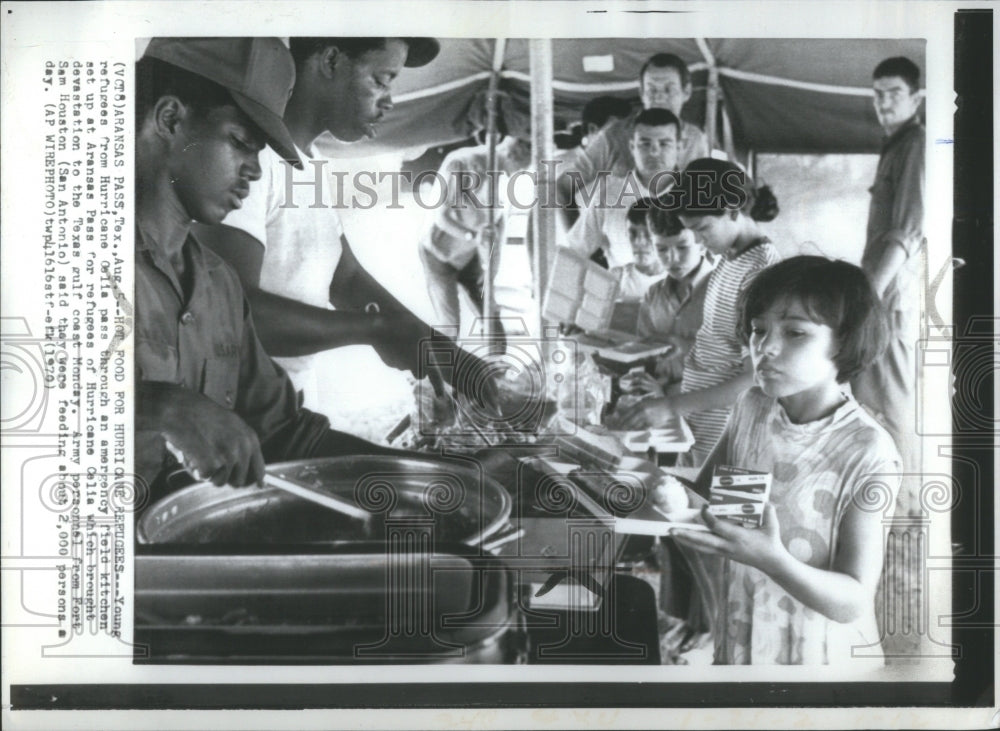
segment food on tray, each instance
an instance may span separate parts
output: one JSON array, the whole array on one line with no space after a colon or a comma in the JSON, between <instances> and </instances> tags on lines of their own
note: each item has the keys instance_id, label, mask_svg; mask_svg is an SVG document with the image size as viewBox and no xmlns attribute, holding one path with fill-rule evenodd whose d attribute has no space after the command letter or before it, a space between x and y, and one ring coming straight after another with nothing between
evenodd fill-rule
<instances>
[{"instance_id":1,"label":"food on tray","mask_svg":"<svg viewBox=\"0 0 1000 731\"><path fill-rule=\"evenodd\" d=\"M686 522L693 517L685 514L690 512L690 503L687 491L683 484L676 478L670 475L665 475L655 487L651 494L654 504L672 518L676 515L677 522ZM697 514L697 508L693 512ZM686 515L682 519L682 513Z\"/></svg>"}]
</instances>

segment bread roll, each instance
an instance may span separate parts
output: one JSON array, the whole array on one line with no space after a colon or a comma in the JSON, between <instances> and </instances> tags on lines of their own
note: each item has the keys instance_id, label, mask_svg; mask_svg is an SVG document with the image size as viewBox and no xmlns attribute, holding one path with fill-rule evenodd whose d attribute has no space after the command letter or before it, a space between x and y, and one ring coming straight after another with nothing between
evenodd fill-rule
<instances>
[{"instance_id":1,"label":"bread roll","mask_svg":"<svg viewBox=\"0 0 1000 731\"><path fill-rule=\"evenodd\" d=\"M653 499L656 505L666 513L672 513L689 508L689 498L686 489L682 483L672 476L666 475L657 485L653 493Z\"/></svg>"}]
</instances>

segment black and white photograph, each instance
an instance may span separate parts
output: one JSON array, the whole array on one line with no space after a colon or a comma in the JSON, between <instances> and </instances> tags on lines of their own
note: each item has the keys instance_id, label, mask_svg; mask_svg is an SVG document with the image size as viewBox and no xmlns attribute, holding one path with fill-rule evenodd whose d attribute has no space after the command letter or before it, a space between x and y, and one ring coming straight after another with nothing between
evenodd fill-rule
<instances>
[{"instance_id":1,"label":"black and white photograph","mask_svg":"<svg viewBox=\"0 0 1000 731\"><path fill-rule=\"evenodd\" d=\"M992 96L975 74L993 68L992 4L898 3L696 3L104 2L4 4L3 326L4 716L10 728L336 727L743 726L888 727L924 723L970 729L995 723L993 577L994 386Z\"/></svg>"}]
</instances>

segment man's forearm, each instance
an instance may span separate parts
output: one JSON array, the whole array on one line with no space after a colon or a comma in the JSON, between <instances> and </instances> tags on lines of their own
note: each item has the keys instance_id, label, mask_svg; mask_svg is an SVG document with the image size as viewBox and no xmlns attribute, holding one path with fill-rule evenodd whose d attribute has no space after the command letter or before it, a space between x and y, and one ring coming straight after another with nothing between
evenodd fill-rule
<instances>
[{"instance_id":1,"label":"man's forearm","mask_svg":"<svg viewBox=\"0 0 1000 731\"><path fill-rule=\"evenodd\" d=\"M172 391L183 387L165 382L146 381L139 379L136 384L135 391L136 398L135 419L135 431L140 431L160 433L162 429L163 413L164 406L170 403Z\"/></svg>"},{"instance_id":2,"label":"man's forearm","mask_svg":"<svg viewBox=\"0 0 1000 731\"><path fill-rule=\"evenodd\" d=\"M880 298L884 297L886 290L907 258L907 253L901 242L889 241L873 271L868 273L873 287L876 291Z\"/></svg>"},{"instance_id":3,"label":"man's forearm","mask_svg":"<svg viewBox=\"0 0 1000 731\"><path fill-rule=\"evenodd\" d=\"M342 255L331 281L329 289L329 300L338 310L353 311L368 310L373 303L381 313L388 316L419 321L398 299L361 265L346 238L342 238Z\"/></svg>"},{"instance_id":4,"label":"man's forearm","mask_svg":"<svg viewBox=\"0 0 1000 731\"><path fill-rule=\"evenodd\" d=\"M479 234L479 230L459 220L446 209L444 209L434 218L435 225L449 235L460 240L466 240L473 241Z\"/></svg>"},{"instance_id":5,"label":"man's forearm","mask_svg":"<svg viewBox=\"0 0 1000 731\"><path fill-rule=\"evenodd\" d=\"M380 318L369 313L334 310L314 306L258 289L245 292L252 308L254 321L259 339L270 356L291 357L313 354L341 346L373 343L380 324Z\"/></svg>"}]
</instances>

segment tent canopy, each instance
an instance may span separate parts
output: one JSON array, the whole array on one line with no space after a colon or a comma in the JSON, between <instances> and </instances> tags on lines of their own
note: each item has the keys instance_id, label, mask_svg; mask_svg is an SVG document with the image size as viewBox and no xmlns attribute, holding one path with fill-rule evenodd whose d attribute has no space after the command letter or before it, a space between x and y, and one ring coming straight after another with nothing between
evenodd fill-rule
<instances>
[{"instance_id":1,"label":"tent canopy","mask_svg":"<svg viewBox=\"0 0 1000 731\"><path fill-rule=\"evenodd\" d=\"M730 118L736 148L761 152L816 153L877 153L882 135L872 107L871 72L880 61L891 56L907 56L925 70L925 40L754 39L557 39L553 40L553 91L557 125L576 122L586 101L600 95L622 96L638 102L638 73L645 60L659 52L675 53L690 66L694 91L682 116L704 128L709 66L718 70L721 102ZM495 39L441 39L441 55L426 67L405 70L393 86L395 107L383 124L378 139L351 145L353 156L452 143L467 138L483 116L480 108L493 67ZM507 39L501 69L502 112L508 116L527 118L530 89L528 40Z\"/></svg>"}]
</instances>

